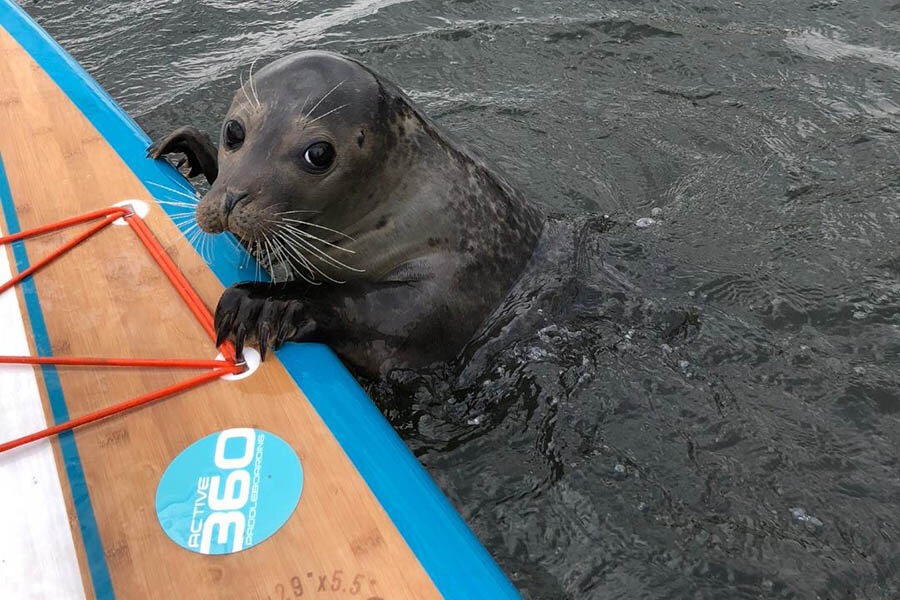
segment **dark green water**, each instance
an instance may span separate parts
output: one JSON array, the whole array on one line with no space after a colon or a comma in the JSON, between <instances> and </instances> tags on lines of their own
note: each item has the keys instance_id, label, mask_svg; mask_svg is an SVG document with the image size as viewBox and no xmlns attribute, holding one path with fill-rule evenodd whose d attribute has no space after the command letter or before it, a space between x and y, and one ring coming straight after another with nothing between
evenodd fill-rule
<instances>
[{"instance_id":1,"label":"dark green water","mask_svg":"<svg viewBox=\"0 0 900 600\"><path fill-rule=\"evenodd\" d=\"M593 311L594 320L572 320L510 342L498 356L452 372L401 374L374 392L399 431L528 599L687 598L900 598L900 271L900 3L844 0L559 2L198 0L32 0L23 4L155 138L184 123L216 132L242 72L293 51L319 47L354 55L396 82L443 126L489 155L547 211L608 214L612 221L597 252L609 286L597 298L563 297L558 311Z\"/></svg>"}]
</instances>

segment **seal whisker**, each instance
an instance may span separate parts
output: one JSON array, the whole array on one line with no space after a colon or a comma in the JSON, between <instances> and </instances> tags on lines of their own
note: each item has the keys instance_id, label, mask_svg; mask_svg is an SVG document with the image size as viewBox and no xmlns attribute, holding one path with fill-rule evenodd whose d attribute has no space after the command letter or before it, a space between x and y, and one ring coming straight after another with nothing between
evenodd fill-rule
<instances>
[{"instance_id":1,"label":"seal whisker","mask_svg":"<svg viewBox=\"0 0 900 600\"><path fill-rule=\"evenodd\" d=\"M240 253L240 260L238 266L239 269L243 269L245 265L249 263L249 258L252 257L252 248L247 247L247 243L242 236L238 235L239 244L244 247L246 251Z\"/></svg>"},{"instance_id":2,"label":"seal whisker","mask_svg":"<svg viewBox=\"0 0 900 600\"><path fill-rule=\"evenodd\" d=\"M286 242L285 241L285 246L292 256L296 258L306 270L309 274L310 279L306 280L318 285L320 283L315 280L315 265L312 264L309 259L300 252L292 245Z\"/></svg>"},{"instance_id":3,"label":"seal whisker","mask_svg":"<svg viewBox=\"0 0 900 600\"><path fill-rule=\"evenodd\" d=\"M187 237L189 233L193 232L194 228L199 230L199 225L195 222L192 224L186 229L182 231L182 236ZM183 223L180 225L185 225L188 223Z\"/></svg>"},{"instance_id":4,"label":"seal whisker","mask_svg":"<svg viewBox=\"0 0 900 600\"><path fill-rule=\"evenodd\" d=\"M202 232L202 231L198 229L192 233L191 236L188 241L191 247L197 248L196 244L199 239Z\"/></svg>"},{"instance_id":5,"label":"seal whisker","mask_svg":"<svg viewBox=\"0 0 900 600\"><path fill-rule=\"evenodd\" d=\"M254 245L250 242L245 240L240 236L241 244L246 250L246 252L242 253L239 265L240 270L244 268L245 264L248 265L251 258L256 262L254 251Z\"/></svg>"},{"instance_id":6,"label":"seal whisker","mask_svg":"<svg viewBox=\"0 0 900 600\"><path fill-rule=\"evenodd\" d=\"M149 181L145 183L158 187L185 197L187 198L199 200L200 198L199 194L196 193L192 195L182 190L170 187L154 182Z\"/></svg>"},{"instance_id":7,"label":"seal whisker","mask_svg":"<svg viewBox=\"0 0 900 600\"><path fill-rule=\"evenodd\" d=\"M258 251L259 253L258 243L254 240L248 242L248 241L241 237L243 243L248 244L247 249L247 253L248 257L245 257L249 265L249 258L253 258L253 260L255 267L255 280L259 280L259 266Z\"/></svg>"},{"instance_id":8,"label":"seal whisker","mask_svg":"<svg viewBox=\"0 0 900 600\"><path fill-rule=\"evenodd\" d=\"M350 254L356 254L356 251L345 248L337 244L330 242L311 233L289 224L280 224L284 227L302 236L302 237L320 242L343 252Z\"/></svg>"},{"instance_id":9,"label":"seal whisker","mask_svg":"<svg viewBox=\"0 0 900 600\"><path fill-rule=\"evenodd\" d=\"M268 271L274 283L277 283L277 276L274 272L274 268L271 254L270 245L267 239L261 241L263 241L265 251L265 260L268 264Z\"/></svg>"},{"instance_id":10,"label":"seal whisker","mask_svg":"<svg viewBox=\"0 0 900 600\"><path fill-rule=\"evenodd\" d=\"M190 207L196 207L201 199L197 198L184 197L186 198L163 199L156 197L153 198L157 203L162 204L177 206Z\"/></svg>"},{"instance_id":11,"label":"seal whisker","mask_svg":"<svg viewBox=\"0 0 900 600\"><path fill-rule=\"evenodd\" d=\"M184 177L179 173L178 178L170 174L166 173L166 177L172 184L178 188L182 188L181 190L183 193L187 193L182 187L186 182L188 186L190 186L186 181ZM196 195L196 191L191 186L191 191ZM143 183L154 183L147 181Z\"/></svg>"},{"instance_id":12,"label":"seal whisker","mask_svg":"<svg viewBox=\"0 0 900 600\"><path fill-rule=\"evenodd\" d=\"M269 237L268 240L271 244L274 256L278 262L279 266L286 269L285 282L291 279L295 270L289 258L285 255L280 243L279 243L277 239ZM275 277L273 273L273 278Z\"/></svg>"},{"instance_id":13,"label":"seal whisker","mask_svg":"<svg viewBox=\"0 0 900 600\"><path fill-rule=\"evenodd\" d=\"M201 230L200 229L195 222L194 224L189 227L181 232L182 237L190 243L191 239L196 232Z\"/></svg>"},{"instance_id":14,"label":"seal whisker","mask_svg":"<svg viewBox=\"0 0 900 600\"><path fill-rule=\"evenodd\" d=\"M287 214L302 213L321 213L321 211L305 210L289 210L291 211L286 211L273 213L274 215L279 216Z\"/></svg>"},{"instance_id":15,"label":"seal whisker","mask_svg":"<svg viewBox=\"0 0 900 600\"><path fill-rule=\"evenodd\" d=\"M166 199L154 198L158 204L165 205L182 207L191 208L195 209L199 203L199 199L195 199L191 200L186 198Z\"/></svg>"},{"instance_id":16,"label":"seal whisker","mask_svg":"<svg viewBox=\"0 0 900 600\"><path fill-rule=\"evenodd\" d=\"M204 232L204 238L206 242L205 248L207 253L205 259L207 263L212 262L213 250L213 239L212 235L208 234L209 233Z\"/></svg>"},{"instance_id":17,"label":"seal whisker","mask_svg":"<svg viewBox=\"0 0 900 600\"><path fill-rule=\"evenodd\" d=\"M259 58L253 60L250 67L249 76L249 82L250 88L256 102L256 108L258 111L261 107L261 103L258 96L253 80L253 69L255 65Z\"/></svg>"},{"instance_id":18,"label":"seal whisker","mask_svg":"<svg viewBox=\"0 0 900 600\"><path fill-rule=\"evenodd\" d=\"M303 249L297 245L297 240L293 239L284 231L273 231L273 234L286 243L302 261L311 267L314 268L324 276L331 279L328 275L324 273L313 264L307 257Z\"/></svg>"},{"instance_id":19,"label":"seal whisker","mask_svg":"<svg viewBox=\"0 0 900 600\"><path fill-rule=\"evenodd\" d=\"M236 251L240 252L241 248L231 235L225 234L224 233L223 237L229 247Z\"/></svg>"},{"instance_id":20,"label":"seal whisker","mask_svg":"<svg viewBox=\"0 0 900 600\"><path fill-rule=\"evenodd\" d=\"M315 235L296 226L285 223L279 223L280 226L290 230L300 235L305 238L315 240L341 251L351 254L356 254L356 251L346 248L323 239Z\"/></svg>"},{"instance_id":21,"label":"seal whisker","mask_svg":"<svg viewBox=\"0 0 900 600\"><path fill-rule=\"evenodd\" d=\"M312 94L312 92L310 92L307 96L303 104L298 112L298 113L302 115L305 109Z\"/></svg>"},{"instance_id":22,"label":"seal whisker","mask_svg":"<svg viewBox=\"0 0 900 600\"><path fill-rule=\"evenodd\" d=\"M258 240L257 243L258 252L257 256L257 260L261 269L261 270L265 271L267 267L266 262L266 250L263 241Z\"/></svg>"},{"instance_id":23,"label":"seal whisker","mask_svg":"<svg viewBox=\"0 0 900 600\"><path fill-rule=\"evenodd\" d=\"M295 273L310 283L316 283L308 279L303 273L296 270L290 259L286 254L282 245L276 237L267 237L265 241L271 251L271 255L278 261L279 266L283 266L287 271L284 281L288 281L292 279ZM270 272L274 282L278 282L276 273ZM276 268L270 258L270 264L273 270Z\"/></svg>"},{"instance_id":24,"label":"seal whisker","mask_svg":"<svg viewBox=\"0 0 900 600\"><path fill-rule=\"evenodd\" d=\"M254 255L254 261L256 265L256 279L259 280L260 278L260 269L262 268L261 261L261 245L259 241L255 241L255 245L256 251Z\"/></svg>"},{"instance_id":25,"label":"seal whisker","mask_svg":"<svg viewBox=\"0 0 900 600\"><path fill-rule=\"evenodd\" d=\"M316 253L320 259L330 263L334 266L344 268L348 270L360 273L364 272L364 270L349 266L329 255L304 238L296 235L294 232L288 229L282 229L282 233L285 235L291 236L295 241L307 247Z\"/></svg>"},{"instance_id":26,"label":"seal whisker","mask_svg":"<svg viewBox=\"0 0 900 600\"><path fill-rule=\"evenodd\" d=\"M194 212L173 216L172 218L181 235L176 237L172 242L164 248L167 252L177 244L183 241L189 243L189 236L195 229L199 229L199 225L196 221L192 222L190 218L194 217Z\"/></svg>"},{"instance_id":27,"label":"seal whisker","mask_svg":"<svg viewBox=\"0 0 900 600\"><path fill-rule=\"evenodd\" d=\"M270 266L271 264L270 275L272 276L273 282L278 283L278 274L275 272L276 266L280 267L285 264L284 258L279 253L278 243L272 238L267 238L266 243L270 250ZM283 278L282 283L289 280L292 270L289 261L286 266L287 272Z\"/></svg>"},{"instance_id":28,"label":"seal whisker","mask_svg":"<svg viewBox=\"0 0 900 600\"><path fill-rule=\"evenodd\" d=\"M201 259L205 260L203 252L203 243L205 240L205 238L202 234L197 235L195 239L196 247L195 245L196 252L200 255Z\"/></svg>"},{"instance_id":29,"label":"seal whisker","mask_svg":"<svg viewBox=\"0 0 900 600\"><path fill-rule=\"evenodd\" d=\"M277 255L270 240L267 239L266 242L267 252L269 267L269 273L274 283L279 283L278 274L276 270L276 266L278 259Z\"/></svg>"},{"instance_id":30,"label":"seal whisker","mask_svg":"<svg viewBox=\"0 0 900 600\"><path fill-rule=\"evenodd\" d=\"M292 253L301 263L304 268L309 272L310 276L314 279L315 277L312 271L313 266L309 260L301 253L298 254L293 247L288 245L289 250L294 250ZM277 238L283 241L286 241L278 232L272 229L267 229L264 234L275 237L271 238L273 241ZM290 265L292 271L293 273L293 265Z\"/></svg>"},{"instance_id":31,"label":"seal whisker","mask_svg":"<svg viewBox=\"0 0 900 600\"><path fill-rule=\"evenodd\" d=\"M305 127L319 120L348 106L348 104L343 104L305 123L304 126Z\"/></svg>"},{"instance_id":32,"label":"seal whisker","mask_svg":"<svg viewBox=\"0 0 900 600\"><path fill-rule=\"evenodd\" d=\"M196 223L186 230L191 232L189 239L192 243L199 235L202 231Z\"/></svg>"},{"instance_id":33,"label":"seal whisker","mask_svg":"<svg viewBox=\"0 0 900 600\"><path fill-rule=\"evenodd\" d=\"M307 265L323 276L325 278L334 283L341 284L346 282L334 278L320 269L318 266L311 262L303 255L302 250L293 244L291 244L289 239L285 238L282 233L274 232L272 234L280 239L293 251L293 255L301 259L305 265ZM321 282L306 280L313 284L319 285Z\"/></svg>"},{"instance_id":34,"label":"seal whisker","mask_svg":"<svg viewBox=\"0 0 900 600\"><path fill-rule=\"evenodd\" d=\"M156 199L159 204L184 208L196 208L197 204L193 204L185 202L175 201L165 201Z\"/></svg>"},{"instance_id":35,"label":"seal whisker","mask_svg":"<svg viewBox=\"0 0 900 600\"><path fill-rule=\"evenodd\" d=\"M241 71L239 76L241 88L247 100L251 107L253 107L254 106L252 101L250 97L245 88L242 71Z\"/></svg>"},{"instance_id":36,"label":"seal whisker","mask_svg":"<svg viewBox=\"0 0 900 600\"><path fill-rule=\"evenodd\" d=\"M239 249L241 246L244 250L241 254L241 260L239 264L240 268L244 268L244 265L249 265L251 257L256 267L256 276L258 280L258 270L259 266L258 263L255 242L248 240L242 236L238 235L239 241Z\"/></svg>"},{"instance_id":37,"label":"seal whisker","mask_svg":"<svg viewBox=\"0 0 900 600\"><path fill-rule=\"evenodd\" d=\"M317 109L319 105L344 83L343 79L342 81L337 84L322 97L310 110L303 118L304 121L308 120L312 113Z\"/></svg>"},{"instance_id":38,"label":"seal whisker","mask_svg":"<svg viewBox=\"0 0 900 600\"><path fill-rule=\"evenodd\" d=\"M200 256L205 262L209 262L210 259L208 255L209 246L210 240L208 235L204 233L199 239L199 244Z\"/></svg>"},{"instance_id":39,"label":"seal whisker","mask_svg":"<svg viewBox=\"0 0 900 600\"><path fill-rule=\"evenodd\" d=\"M283 218L282 221L286 221L288 222L295 223L325 230L342 236L352 241L356 239L342 232L325 226L301 220L289 218Z\"/></svg>"},{"instance_id":40,"label":"seal whisker","mask_svg":"<svg viewBox=\"0 0 900 600\"><path fill-rule=\"evenodd\" d=\"M300 276L303 280L313 285L321 285L321 282L315 280L315 276L314 269L319 272L325 277L329 276L318 269L307 259L302 254L298 254L295 248L289 244L275 232L272 232L275 237L273 237L273 243L278 239L282 240L278 244L284 249L285 253L289 253L293 257L299 260L309 274L309 278L301 272L294 270L291 264L291 274L295 273Z\"/></svg>"}]
</instances>

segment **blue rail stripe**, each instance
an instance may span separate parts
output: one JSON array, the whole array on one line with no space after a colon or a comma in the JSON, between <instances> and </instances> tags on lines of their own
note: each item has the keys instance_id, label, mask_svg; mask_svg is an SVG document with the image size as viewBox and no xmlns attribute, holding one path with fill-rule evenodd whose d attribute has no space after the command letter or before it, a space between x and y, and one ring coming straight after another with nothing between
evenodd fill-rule
<instances>
[{"instance_id":1,"label":"blue rail stripe","mask_svg":"<svg viewBox=\"0 0 900 600\"><path fill-rule=\"evenodd\" d=\"M113 599L114 595L106 560L73 432L67 431L58 435L58 441L68 480L84 546L92 582L97 598L102 600ZM37 355L52 356L52 348L33 279L29 277L19 284L25 303L30 322ZM41 367L54 424L58 424L69 420L69 415L57 370L54 365L42 365ZM0 202L9 234L18 233L21 229L2 159L0 154ZM30 266L24 243L20 241L11 245L18 272L22 272Z\"/></svg>"},{"instance_id":2,"label":"blue rail stripe","mask_svg":"<svg viewBox=\"0 0 900 600\"><path fill-rule=\"evenodd\" d=\"M446 600L495 600L518 599L520 595L390 425L330 350L314 344L286 344L276 355L306 395ZM0 23L40 65L101 134L148 189L161 199L178 200L177 194L169 194L151 183L169 186L193 195L191 185L166 162L146 160L145 152L150 140L140 128L78 64L12 0L0 0ZM209 266L225 286L248 279L247 272L238 269L239 260L230 244L220 236L215 236ZM170 216L181 209L167 205L161 205Z\"/></svg>"}]
</instances>

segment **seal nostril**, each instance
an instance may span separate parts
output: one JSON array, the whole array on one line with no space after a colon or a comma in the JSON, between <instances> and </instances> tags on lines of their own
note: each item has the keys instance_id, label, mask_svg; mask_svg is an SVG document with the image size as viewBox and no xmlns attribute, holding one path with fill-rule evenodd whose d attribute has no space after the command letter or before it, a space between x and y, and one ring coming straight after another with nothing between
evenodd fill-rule
<instances>
[{"instance_id":1,"label":"seal nostril","mask_svg":"<svg viewBox=\"0 0 900 600\"><path fill-rule=\"evenodd\" d=\"M225 195L224 210L226 218L228 217L238 202L247 197L248 193L246 192L235 192L228 190Z\"/></svg>"}]
</instances>

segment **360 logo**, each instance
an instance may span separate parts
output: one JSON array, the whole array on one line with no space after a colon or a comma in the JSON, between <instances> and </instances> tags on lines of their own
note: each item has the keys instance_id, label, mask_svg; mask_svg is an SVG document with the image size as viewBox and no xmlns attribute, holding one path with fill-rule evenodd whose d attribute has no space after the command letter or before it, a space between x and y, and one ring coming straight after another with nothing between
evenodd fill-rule
<instances>
[{"instance_id":1,"label":"360 logo","mask_svg":"<svg viewBox=\"0 0 900 600\"><path fill-rule=\"evenodd\" d=\"M296 454L290 446L273 434L250 428L235 428L222 431L198 440L178 455L165 471L157 489L156 502L157 515L162 528L173 541L186 549L204 554L223 554L236 552L260 543L276 532L288 519L299 501L303 480L302 467Z\"/></svg>"}]
</instances>

